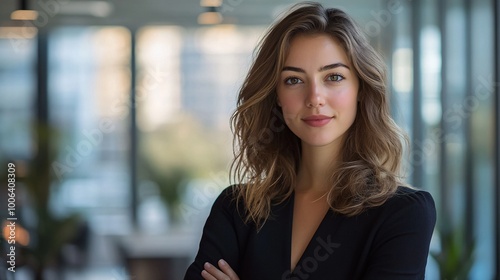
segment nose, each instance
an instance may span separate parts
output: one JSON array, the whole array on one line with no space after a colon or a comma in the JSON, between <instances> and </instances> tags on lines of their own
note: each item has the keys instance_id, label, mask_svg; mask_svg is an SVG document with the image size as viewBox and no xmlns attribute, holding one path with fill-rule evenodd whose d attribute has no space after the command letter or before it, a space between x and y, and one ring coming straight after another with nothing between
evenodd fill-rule
<instances>
[{"instance_id":1,"label":"nose","mask_svg":"<svg viewBox=\"0 0 500 280\"><path fill-rule=\"evenodd\" d=\"M325 89L320 85L322 84L315 83L311 83L311 87L310 85L309 90L306 100L306 106L310 108L314 108L323 106L325 103Z\"/></svg>"}]
</instances>

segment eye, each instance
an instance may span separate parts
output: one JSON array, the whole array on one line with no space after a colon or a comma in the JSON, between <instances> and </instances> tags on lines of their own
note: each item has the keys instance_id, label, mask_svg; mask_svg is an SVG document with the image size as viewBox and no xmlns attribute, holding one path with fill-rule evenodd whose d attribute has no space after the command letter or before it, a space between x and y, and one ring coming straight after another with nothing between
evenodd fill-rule
<instances>
[{"instance_id":1,"label":"eye","mask_svg":"<svg viewBox=\"0 0 500 280\"><path fill-rule=\"evenodd\" d=\"M343 80L344 78L345 77L339 74L332 74L327 77L327 81L339 82Z\"/></svg>"},{"instance_id":2,"label":"eye","mask_svg":"<svg viewBox=\"0 0 500 280\"><path fill-rule=\"evenodd\" d=\"M297 84L302 83L302 80L298 79L300 78L294 77L289 77L284 80L285 84L289 85L293 85Z\"/></svg>"}]
</instances>

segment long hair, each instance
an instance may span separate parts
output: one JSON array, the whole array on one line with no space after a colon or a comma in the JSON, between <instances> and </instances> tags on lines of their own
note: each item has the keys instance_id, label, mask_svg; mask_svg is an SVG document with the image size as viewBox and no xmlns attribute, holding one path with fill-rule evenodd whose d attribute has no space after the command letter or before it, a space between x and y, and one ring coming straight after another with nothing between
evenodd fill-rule
<instances>
[{"instance_id":1,"label":"long hair","mask_svg":"<svg viewBox=\"0 0 500 280\"><path fill-rule=\"evenodd\" d=\"M301 155L300 139L290 131L284 122L281 110L277 103L276 90L279 76L285 61L292 38L299 34L326 34L338 40L344 49L360 82L357 114L353 124L347 131L342 150L340 166L325 176L330 176L331 186L327 199L332 210L350 216L359 214L369 207L379 206L395 193L400 183L398 179L401 160L403 152L403 142L408 140L391 118L388 102L385 64L369 43L355 23L346 13L338 9L327 9L318 3L306 2L295 6L269 29L258 45L253 63L239 92L237 104L237 108L231 118L231 123L234 136L234 159L231 166L231 178L240 185L236 189L236 199L245 205L245 222L254 222L259 229L270 216L271 206L287 199L293 192Z\"/></svg>"}]
</instances>

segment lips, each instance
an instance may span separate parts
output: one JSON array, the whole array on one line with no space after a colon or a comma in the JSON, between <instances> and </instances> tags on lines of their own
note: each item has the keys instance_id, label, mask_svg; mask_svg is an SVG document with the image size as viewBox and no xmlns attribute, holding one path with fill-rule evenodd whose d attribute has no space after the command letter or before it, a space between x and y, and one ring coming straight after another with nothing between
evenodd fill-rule
<instances>
[{"instance_id":1,"label":"lips","mask_svg":"<svg viewBox=\"0 0 500 280\"><path fill-rule=\"evenodd\" d=\"M312 115L301 119L310 126L315 127L321 127L329 123L333 117L322 115Z\"/></svg>"}]
</instances>

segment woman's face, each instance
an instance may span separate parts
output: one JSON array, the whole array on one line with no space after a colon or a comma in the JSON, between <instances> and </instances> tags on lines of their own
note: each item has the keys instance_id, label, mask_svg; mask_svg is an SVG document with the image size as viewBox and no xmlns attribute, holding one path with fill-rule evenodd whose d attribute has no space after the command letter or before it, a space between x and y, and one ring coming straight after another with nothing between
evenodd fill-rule
<instances>
[{"instance_id":1,"label":"woman's face","mask_svg":"<svg viewBox=\"0 0 500 280\"><path fill-rule=\"evenodd\" d=\"M330 36L323 34L316 35L299 35L292 39L288 55L281 73L277 88L278 104L282 109L285 122L292 132L302 140L303 145L320 146L340 144L345 133L353 123L356 115L359 81L345 52L340 44Z\"/></svg>"}]
</instances>

